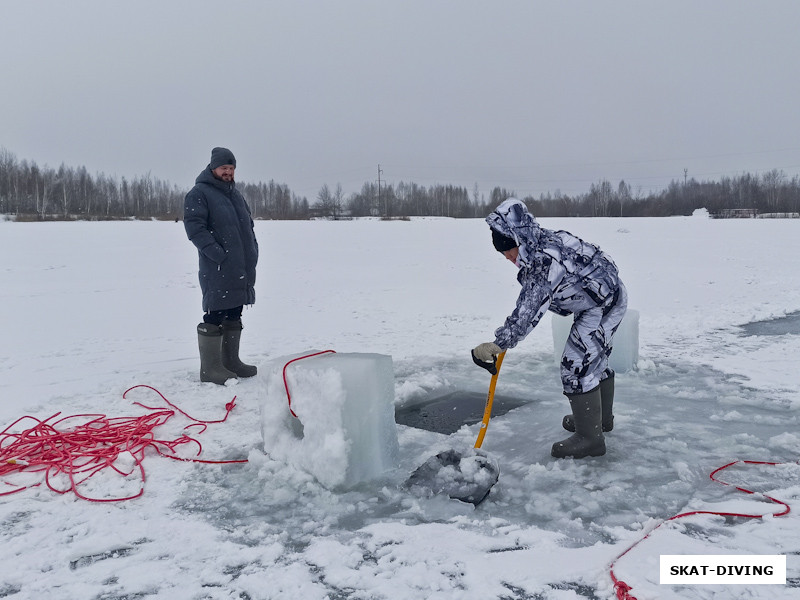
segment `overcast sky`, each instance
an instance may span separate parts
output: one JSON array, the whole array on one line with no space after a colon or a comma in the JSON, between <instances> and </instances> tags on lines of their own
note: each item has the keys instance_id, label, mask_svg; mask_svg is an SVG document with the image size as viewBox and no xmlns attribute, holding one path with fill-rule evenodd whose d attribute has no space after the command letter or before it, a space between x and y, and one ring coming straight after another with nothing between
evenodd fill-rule
<instances>
[{"instance_id":1,"label":"overcast sky","mask_svg":"<svg viewBox=\"0 0 800 600\"><path fill-rule=\"evenodd\" d=\"M377 179L380 163L382 181L455 184L486 194L497 184L523 195L547 192L582 193L602 178L648 192L687 176L702 180L782 168L790 177L800 173L800 3L796 0L593 0L589 1L487 0L206 1L0 0L0 49L3 59L0 92L0 147L42 166L84 166L92 173L131 177L148 173L188 189L208 162L212 146L228 146L237 157L237 180L281 182L313 202L321 186L341 183L346 195Z\"/></svg>"}]
</instances>

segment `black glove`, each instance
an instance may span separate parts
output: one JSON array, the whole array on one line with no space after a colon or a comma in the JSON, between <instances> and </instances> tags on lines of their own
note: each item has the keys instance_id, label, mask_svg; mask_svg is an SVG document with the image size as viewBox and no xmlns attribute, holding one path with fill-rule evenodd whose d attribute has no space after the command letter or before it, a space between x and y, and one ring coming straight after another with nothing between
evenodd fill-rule
<instances>
[{"instance_id":1,"label":"black glove","mask_svg":"<svg viewBox=\"0 0 800 600\"><path fill-rule=\"evenodd\" d=\"M497 357L503 350L493 342L479 344L471 351L472 357L475 364L487 370L493 375L497 375L496 361L497 363Z\"/></svg>"}]
</instances>

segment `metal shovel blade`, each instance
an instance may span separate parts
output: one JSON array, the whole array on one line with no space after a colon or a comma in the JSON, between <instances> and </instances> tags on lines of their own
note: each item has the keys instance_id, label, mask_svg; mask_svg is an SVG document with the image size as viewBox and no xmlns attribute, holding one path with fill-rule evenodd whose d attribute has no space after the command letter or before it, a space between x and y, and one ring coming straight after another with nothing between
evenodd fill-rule
<instances>
[{"instance_id":1,"label":"metal shovel blade","mask_svg":"<svg viewBox=\"0 0 800 600\"><path fill-rule=\"evenodd\" d=\"M499 480L499 466L496 460L492 458L484 451L474 448L463 450L448 449L430 458L413 472L406 482L405 487L412 492L426 497L444 493L451 498L478 506L487 496L492 487Z\"/></svg>"},{"instance_id":2,"label":"metal shovel blade","mask_svg":"<svg viewBox=\"0 0 800 600\"><path fill-rule=\"evenodd\" d=\"M506 351L502 351L496 358L480 431L474 447L463 451L453 449L445 450L430 458L413 472L405 484L406 488L413 492L424 495L432 495L445 493L451 498L476 505L480 504L488 495L490 490L499 479L499 463L487 453L480 449L491 417L493 401L498 375Z\"/></svg>"}]
</instances>

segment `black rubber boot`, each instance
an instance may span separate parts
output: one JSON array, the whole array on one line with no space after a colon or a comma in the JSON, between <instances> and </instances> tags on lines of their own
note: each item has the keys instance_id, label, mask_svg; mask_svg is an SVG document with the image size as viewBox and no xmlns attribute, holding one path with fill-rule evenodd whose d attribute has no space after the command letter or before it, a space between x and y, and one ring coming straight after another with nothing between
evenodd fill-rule
<instances>
[{"instance_id":1,"label":"black rubber boot","mask_svg":"<svg viewBox=\"0 0 800 600\"><path fill-rule=\"evenodd\" d=\"M243 327L241 320L224 320L221 326L223 339L222 340L222 363L226 369L233 372L239 377L245 378L257 375L257 367L252 365L248 365L242 362L239 357L239 351L241 334Z\"/></svg>"},{"instance_id":2,"label":"black rubber boot","mask_svg":"<svg viewBox=\"0 0 800 600\"><path fill-rule=\"evenodd\" d=\"M602 414L602 428L603 432L609 432L613 430L614 419L613 412L614 390L614 374L600 382L600 386ZM571 432L575 432L575 427L572 413L565 416L562 421L562 425L564 429Z\"/></svg>"},{"instance_id":3,"label":"black rubber boot","mask_svg":"<svg viewBox=\"0 0 800 600\"><path fill-rule=\"evenodd\" d=\"M599 386L588 392L581 394L568 395L573 415L573 419L576 430L572 436L553 445L551 455L556 458L583 458L589 456L601 456L605 454L606 450L601 424L602 419L601 394Z\"/></svg>"},{"instance_id":4,"label":"black rubber boot","mask_svg":"<svg viewBox=\"0 0 800 600\"><path fill-rule=\"evenodd\" d=\"M201 362L200 381L205 382L212 382L223 386L228 379L236 378L236 374L223 366L222 357L222 347L223 335L220 326L201 322L197 327L198 341Z\"/></svg>"}]
</instances>

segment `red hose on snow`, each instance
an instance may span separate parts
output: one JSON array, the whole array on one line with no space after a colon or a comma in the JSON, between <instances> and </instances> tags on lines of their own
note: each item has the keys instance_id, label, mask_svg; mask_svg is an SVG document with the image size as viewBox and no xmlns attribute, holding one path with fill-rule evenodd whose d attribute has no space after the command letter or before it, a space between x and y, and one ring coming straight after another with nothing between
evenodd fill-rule
<instances>
[{"instance_id":1,"label":"red hose on snow","mask_svg":"<svg viewBox=\"0 0 800 600\"><path fill-rule=\"evenodd\" d=\"M203 432L209 424L225 422L235 405L235 396L226 406L226 413L222 419L210 421L192 417L169 401L155 388L145 385L136 385L123 392L123 399L132 389L145 388L155 391L171 409L160 409L147 406L139 402L133 402L150 412L138 417L124 417L110 418L101 414L81 414L58 418L59 412L43 420L30 416L20 418L0 432L0 481L15 489L0 492L0 496L9 495L40 484L14 486L3 479L18 473L43 473L44 482L52 491L62 494L71 492L81 499L96 502L115 502L137 498L143 495L146 477L143 462L145 451L149 448L162 456L176 460L214 464L243 463L247 460L230 460L218 461L179 457L175 451L180 447L188 443L197 447L195 457L201 454L202 446L198 440L184 433L181 437L172 440L158 439L154 431L178 413L193 421L183 429L199 428L198 434ZM93 498L82 493L79 488L95 475L107 469L124 478L136 473L141 483L138 493L129 496L112 498ZM122 469L126 453L133 458L133 467ZM34 424L20 432L12 432L16 427L27 422ZM67 480L67 485L56 484L56 479Z\"/></svg>"},{"instance_id":2,"label":"red hose on snow","mask_svg":"<svg viewBox=\"0 0 800 600\"><path fill-rule=\"evenodd\" d=\"M759 514L707 511L700 510L677 514L663 521L643 537L630 546L613 561L610 566L610 576L614 585L614 590L618 600L637 600L635 596L631 595L631 586L616 577L614 570L617 561L642 542L650 537L659 527L665 523L689 516L706 514L718 516L748 518L762 518L768 515L777 517L789 514L791 508L786 502L769 496L763 495L766 499L783 507L782 511L771 513ZM756 494L754 491L722 481L716 477L722 471L736 464L777 466L784 463L742 460L737 460L716 469L710 474L710 479L723 485L732 486L737 490L747 494Z\"/></svg>"}]
</instances>

